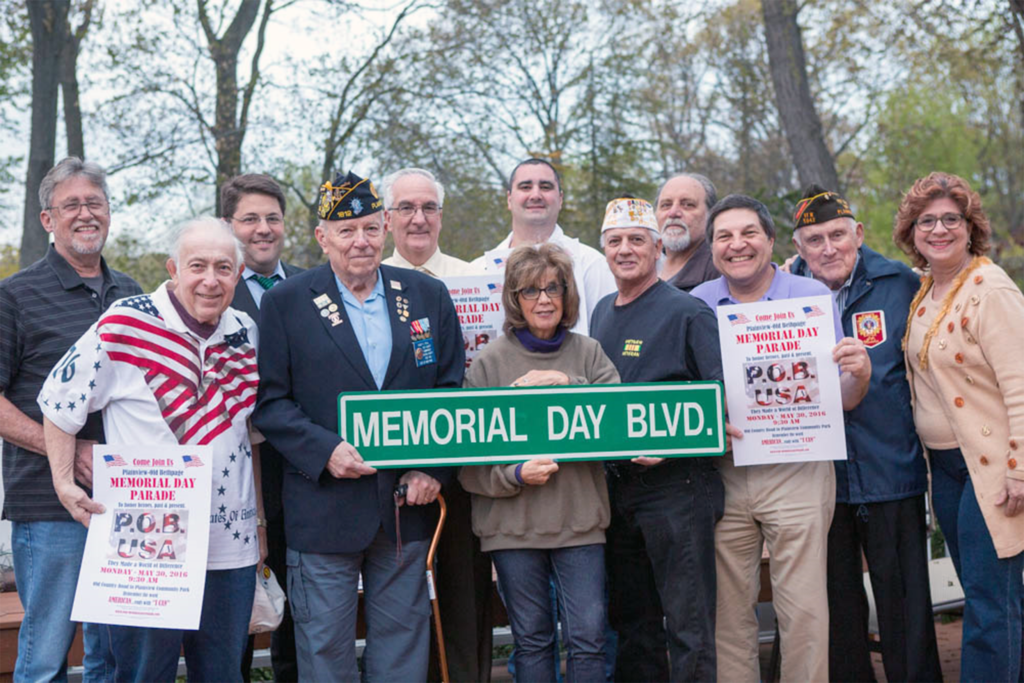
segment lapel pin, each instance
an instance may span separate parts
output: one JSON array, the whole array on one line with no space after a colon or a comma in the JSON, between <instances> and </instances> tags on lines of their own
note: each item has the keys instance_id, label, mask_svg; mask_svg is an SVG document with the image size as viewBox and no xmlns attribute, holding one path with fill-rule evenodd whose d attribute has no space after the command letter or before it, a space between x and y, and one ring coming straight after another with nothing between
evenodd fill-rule
<instances>
[{"instance_id":1,"label":"lapel pin","mask_svg":"<svg viewBox=\"0 0 1024 683\"><path fill-rule=\"evenodd\" d=\"M402 287L402 285L400 281L395 280L391 280L390 285L393 290L396 290L401 291Z\"/></svg>"},{"instance_id":2,"label":"lapel pin","mask_svg":"<svg viewBox=\"0 0 1024 683\"><path fill-rule=\"evenodd\" d=\"M318 296L313 299L314 304L321 309L331 304L331 300L329 295L325 293Z\"/></svg>"}]
</instances>

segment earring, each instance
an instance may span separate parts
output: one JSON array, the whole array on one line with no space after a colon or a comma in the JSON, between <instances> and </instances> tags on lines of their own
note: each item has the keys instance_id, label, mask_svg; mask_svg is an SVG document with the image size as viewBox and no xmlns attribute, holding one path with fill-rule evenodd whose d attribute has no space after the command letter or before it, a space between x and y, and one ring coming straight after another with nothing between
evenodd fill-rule
<instances>
[{"instance_id":1,"label":"earring","mask_svg":"<svg viewBox=\"0 0 1024 683\"><path fill-rule=\"evenodd\" d=\"M968 239L967 244L966 246L969 251L972 245L972 240L970 239Z\"/></svg>"}]
</instances>

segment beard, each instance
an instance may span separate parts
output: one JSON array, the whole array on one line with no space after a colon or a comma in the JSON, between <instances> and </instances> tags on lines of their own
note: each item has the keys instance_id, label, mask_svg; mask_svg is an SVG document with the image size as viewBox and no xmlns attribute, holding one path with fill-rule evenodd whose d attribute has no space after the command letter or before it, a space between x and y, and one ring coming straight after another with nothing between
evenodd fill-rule
<instances>
[{"instance_id":1,"label":"beard","mask_svg":"<svg viewBox=\"0 0 1024 683\"><path fill-rule=\"evenodd\" d=\"M662 243L665 250L671 252L679 252L684 251L691 245L692 237L689 227L682 221L675 220L667 223L662 229ZM670 228L679 228L682 230L670 230Z\"/></svg>"}]
</instances>

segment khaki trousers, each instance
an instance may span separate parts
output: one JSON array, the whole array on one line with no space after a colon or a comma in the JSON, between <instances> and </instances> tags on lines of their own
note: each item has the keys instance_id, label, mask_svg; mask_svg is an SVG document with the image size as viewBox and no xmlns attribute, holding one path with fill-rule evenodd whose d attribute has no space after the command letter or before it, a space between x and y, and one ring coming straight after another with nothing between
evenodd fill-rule
<instances>
[{"instance_id":1,"label":"khaki trousers","mask_svg":"<svg viewBox=\"0 0 1024 683\"><path fill-rule=\"evenodd\" d=\"M716 643L719 681L755 683L761 679L758 660L758 623L755 612L760 585L759 570L763 541L768 545L774 608L778 618L781 640L781 677L783 681L828 681L829 620L826 577L827 538L835 506L835 479L832 461L736 467L729 453L722 460L722 478L725 485L725 513L716 526L717 596Z\"/></svg>"}]
</instances>

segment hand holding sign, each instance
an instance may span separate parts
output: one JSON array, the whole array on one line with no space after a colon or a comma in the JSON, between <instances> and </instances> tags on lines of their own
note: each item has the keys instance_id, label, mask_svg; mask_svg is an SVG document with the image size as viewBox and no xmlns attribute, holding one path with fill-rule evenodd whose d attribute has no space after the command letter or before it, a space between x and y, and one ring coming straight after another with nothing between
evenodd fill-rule
<instances>
[{"instance_id":1,"label":"hand holding sign","mask_svg":"<svg viewBox=\"0 0 1024 683\"><path fill-rule=\"evenodd\" d=\"M523 463L520 472L520 476L525 484L537 486L546 484L551 475L558 471L559 467L553 460L546 458L540 459L533 459Z\"/></svg>"},{"instance_id":2,"label":"hand holding sign","mask_svg":"<svg viewBox=\"0 0 1024 683\"><path fill-rule=\"evenodd\" d=\"M341 441L332 453L326 467L329 473L336 478L349 478L353 479L376 473L376 469L365 464L357 450L349 442Z\"/></svg>"},{"instance_id":3,"label":"hand holding sign","mask_svg":"<svg viewBox=\"0 0 1024 683\"><path fill-rule=\"evenodd\" d=\"M88 528L92 514L101 514L106 511L103 505L91 499L85 491L75 483L69 485L63 484L55 489L61 503L74 519Z\"/></svg>"},{"instance_id":4,"label":"hand holding sign","mask_svg":"<svg viewBox=\"0 0 1024 683\"><path fill-rule=\"evenodd\" d=\"M514 381L511 386L548 386L569 385L569 379L565 373L554 370L532 370Z\"/></svg>"}]
</instances>

